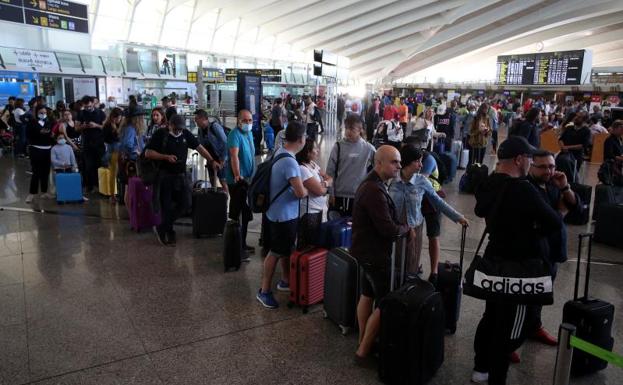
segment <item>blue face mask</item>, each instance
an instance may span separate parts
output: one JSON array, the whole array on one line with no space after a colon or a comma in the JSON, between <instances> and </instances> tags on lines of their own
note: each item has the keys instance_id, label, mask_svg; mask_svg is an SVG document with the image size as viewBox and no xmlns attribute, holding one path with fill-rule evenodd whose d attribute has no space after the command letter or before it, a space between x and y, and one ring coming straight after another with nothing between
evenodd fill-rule
<instances>
[{"instance_id":1,"label":"blue face mask","mask_svg":"<svg viewBox=\"0 0 623 385\"><path fill-rule=\"evenodd\" d=\"M285 122L283 125L284 130L286 127L287 129L288 123L288 122Z\"/></svg>"},{"instance_id":2,"label":"blue face mask","mask_svg":"<svg viewBox=\"0 0 623 385\"><path fill-rule=\"evenodd\" d=\"M244 124L243 123L241 127L244 132L250 132L252 129L252 124L248 123Z\"/></svg>"},{"instance_id":3,"label":"blue face mask","mask_svg":"<svg viewBox=\"0 0 623 385\"><path fill-rule=\"evenodd\" d=\"M58 139L57 142L60 145L65 145L66 143L66 139Z\"/></svg>"}]
</instances>

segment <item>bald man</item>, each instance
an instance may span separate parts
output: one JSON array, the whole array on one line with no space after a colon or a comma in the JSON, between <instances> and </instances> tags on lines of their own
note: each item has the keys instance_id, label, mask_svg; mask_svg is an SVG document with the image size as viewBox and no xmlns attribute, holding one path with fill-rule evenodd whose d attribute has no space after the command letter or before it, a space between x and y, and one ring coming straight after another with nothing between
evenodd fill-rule
<instances>
[{"instance_id":1,"label":"bald man","mask_svg":"<svg viewBox=\"0 0 623 385\"><path fill-rule=\"evenodd\" d=\"M354 201L353 214L353 239L351 251L353 256L358 260L364 271L361 287L362 292L357 309L359 328L359 346L355 355L355 363L360 366L370 366L374 364L368 356L372 345L378 334L380 325L380 312L378 305L380 301L390 290L390 266L392 243L400 236L406 233L409 229L408 224L400 224L394 203L388 193L388 182L398 176L401 168L401 157L397 149L391 146L383 145L376 151L374 162L374 168L363 181L357 190ZM373 310L373 302L378 308Z\"/></svg>"}]
</instances>

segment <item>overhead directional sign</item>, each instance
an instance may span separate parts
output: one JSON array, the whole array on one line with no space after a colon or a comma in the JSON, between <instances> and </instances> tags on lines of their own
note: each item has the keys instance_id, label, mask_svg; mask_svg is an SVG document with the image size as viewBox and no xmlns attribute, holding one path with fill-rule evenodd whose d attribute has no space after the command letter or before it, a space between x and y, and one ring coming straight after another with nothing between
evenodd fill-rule
<instances>
[{"instance_id":1,"label":"overhead directional sign","mask_svg":"<svg viewBox=\"0 0 623 385\"><path fill-rule=\"evenodd\" d=\"M8 6L2 1L0 1L0 20L8 21L13 22L20 23L24 23L24 18L23 9L16 7Z\"/></svg>"},{"instance_id":2,"label":"overhead directional sign","mask_svg":"<svg viewBox=\"0 0 623 385\"><path fill-rule=\"evenodd\" d=\"M87 5L61 0L48 0L44 1L30 0L24 0L24 7L26 8L68 16L85 19L89 18L88 17Z\"/></svg>"},{"instance_id":3,"label":"overhead directional sign","mask_svg":"<svg viewBox=\"0 0 623 385\"><path fill-rule=\"evenodd\" d=\"M88 18L88 10L87 5L63 0L0 0L0 20L22 23L35 26L84 33L89 33Z\"/></svg>"},{"instance_id":4,"label":"overhead directional sign","mask_svg":"<svg viewBox=\"0 0 623 385\"><path fill-rule=\"evenodd\" d=\"M27 24L56 29L60 29L75 32L88 33L88 21L85 19L81 19L59 15L27 9L25 9L26 23Z\"/></svg>"}]
</instances>

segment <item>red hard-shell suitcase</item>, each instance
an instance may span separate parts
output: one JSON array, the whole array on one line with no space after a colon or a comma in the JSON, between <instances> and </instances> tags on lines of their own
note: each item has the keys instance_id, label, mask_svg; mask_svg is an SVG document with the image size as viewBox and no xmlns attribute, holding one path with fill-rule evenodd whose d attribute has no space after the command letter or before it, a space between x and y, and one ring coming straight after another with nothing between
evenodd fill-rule
<instances>
[{"instance_id":1,"label":"red hard-shell suitcase","mask_svg":"<svg viewBox=\"0 0 623 385\"><path fill-rule=\"evenodd\" d=\"M322 302L324 297L324 281L326 265L326 260L328 251L323 248L310 247L303 250L294 252L290 258L290 300L287 307L297 305L303 307L303 313L307 313L307 306Z\"/></svg>"},{"instance_id":2,"label":"red hard-shell suitcase","mask_svg":"<svg viewBox=\"0 0 623 385\"><path fill-rule=\"evenodd\" d=\"M153 192L151 186L145 186L139 177L131 177L128 181L128 200L127 204L131 228L136 231L140 231L141 229L150 228L160 224L161 219L159 214L154 213L152 202Z\"/></svg>"}]
</instances>

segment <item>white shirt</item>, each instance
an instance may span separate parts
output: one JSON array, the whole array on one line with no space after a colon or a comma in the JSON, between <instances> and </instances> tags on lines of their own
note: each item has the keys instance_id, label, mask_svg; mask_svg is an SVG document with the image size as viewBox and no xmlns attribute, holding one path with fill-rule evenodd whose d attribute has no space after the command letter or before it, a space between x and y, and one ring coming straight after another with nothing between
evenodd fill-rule
<instances>
[{"instance_id":1,"label":"white shirt","mask_svg":"<svg viewBox=\"0 0 623 385\"><path fill-rule=\"evenodd\" d=\"M17 123L22 123L21 118L21 116L25 114L25 112L23 109L19 108L15 108L13 112L14 118Z\"/></svg>"},{"instance_id":2,"label":"white shirt","mask_svg":"<svg viewBox=\"0 0 623 385\"><path fill-rule=\"evenodd\" d=\"M301 216L307 213L307 203L309 197L309 213L316 213L323 212L327 206L327 201L325 195L312 195L310 191L308 197L300 199L300 214ZM300 165L301 177L303 182L311 178L316 178L320 182L322 181L322 177L320 175L320 167L313 161L306 165Z\"/></svg>"}]
</instances>

